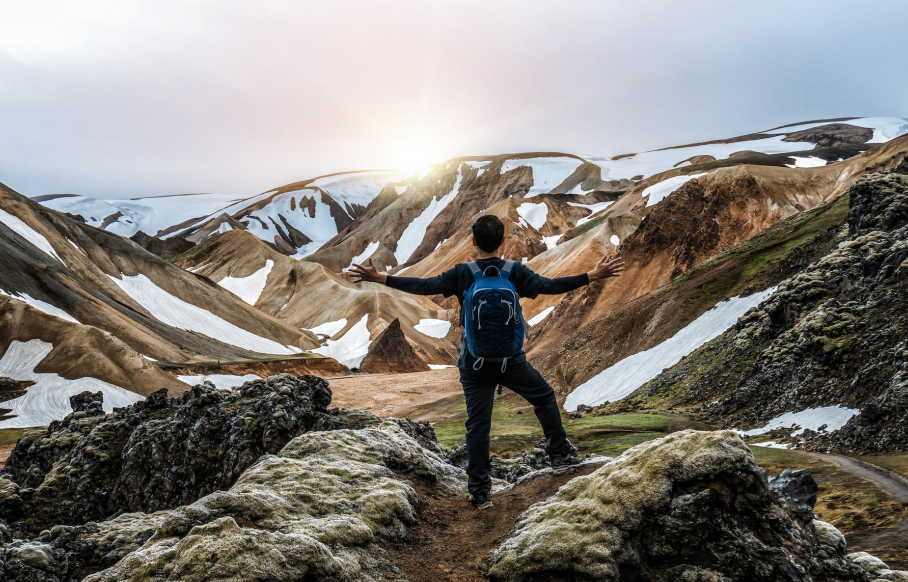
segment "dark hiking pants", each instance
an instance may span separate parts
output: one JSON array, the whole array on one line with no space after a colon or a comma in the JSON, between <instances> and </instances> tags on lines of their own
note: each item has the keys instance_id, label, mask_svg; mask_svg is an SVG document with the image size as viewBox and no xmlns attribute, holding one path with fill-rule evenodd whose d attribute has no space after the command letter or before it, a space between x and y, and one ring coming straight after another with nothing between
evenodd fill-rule
<instances>
[{"instance_id":1,"label":"dark hiking pants","mask_svg":"<svg viewBox=\"0 0 908 582\"><path fill-rule=\"evenodd\" d=\"M517 362L509 362L503 373L499 362L488 362L479 370L460 368L460 377L465 396L468 418L466 422L466 433L468 487L471 492L491 490L489 451L491 420L496 386L500 384L520 395L531 404L545 434L548 452L560 454L570 450L554 391L537 370L522 358Z\"/></svg>"}]
</instances>

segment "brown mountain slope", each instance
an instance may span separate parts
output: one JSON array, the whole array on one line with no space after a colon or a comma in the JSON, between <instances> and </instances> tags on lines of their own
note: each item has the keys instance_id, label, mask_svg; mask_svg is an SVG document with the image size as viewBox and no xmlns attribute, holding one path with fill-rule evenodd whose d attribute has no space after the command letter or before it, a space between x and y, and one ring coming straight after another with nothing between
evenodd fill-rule
<instances>
[{"instance_id":1,"label":"brown mountain slope","mask_svg":"<svg viewBox=\"0 0 908 582\"><path fill-rule=\"evenodd\" d=\"M328 336L338 341L365 317L370 338L375 339L393 320L398 319L405 335L414 345L425 362L436 364L454 363L457 355L456 334L449 332L446 337L438 338L419 332L415 327L424 319L447 320L453 316L428 298L406 294L381 285L352 283L348 275L331 271L320 264L292 259L277 252L247 231L231 231L211 238L176 259L176 264L219 282L226 277L246 277L266 266L270 260L273 264L261 295L255 305L257 309L295 328L302 330L312 329L327 323L346 320Z\"/></svg>"},{"instance_id":2,"label":"brown mountain slope","mask_svg":"<svg viewBox=\"0 0 908 582\"><path fill-rule=\"evenodd\" d=\"M626 238L620 236L620 245L617 250L629 264L622 277L599 282L570 294L564 300L548 299L548 305L557 305L555 311L536 327L530 355L537 357L553 350L580 328L611 310L653 290L705 260L726 250L784 218L814 206L843 192L861 175L887 167L908 152L908 135L875 147L858 157L816 168L786 168L746 165L717 169L685 183L655 206L647 206L643 193L647 187L676 176L702 173L702 168L696 165L658 175L641 182L600 215L603 221L594 228L605 232L586 236L583 242L569 241L531 261L530 266L549 276L579 272L591 268L596 252L578 253L580 244L590 244L601 250L603 235L616 231L619 224L626 224L630 231L639 216L639 226ZM528 316L541 310L540 305L529 302L525 307Z\"/></svg>"}]
</instances>

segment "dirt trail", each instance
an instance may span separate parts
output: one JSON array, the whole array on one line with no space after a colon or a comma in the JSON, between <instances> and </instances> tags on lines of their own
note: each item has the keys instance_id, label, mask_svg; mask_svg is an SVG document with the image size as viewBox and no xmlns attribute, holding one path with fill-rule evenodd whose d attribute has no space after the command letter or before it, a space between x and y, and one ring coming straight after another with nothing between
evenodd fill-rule
<instances>
[{"instance_id":1,"label":"dirt trail","mask_svg":"<svg viewBox=\"0 0 908 582\"><path fill-rule=\"evenodd\" d=\"M833 462L845 470L857 476L873 483L890 496L904 503L908 503L908 479L896 473L872 464L852 458L829 454L813 454L816 456Z\"/></svg>"},{"instance_id":2,"label":"dirt trail","mask_svg":"<svg viewBox=\"0 0 908 582\"><path fill-rule=\"evenodd\" d=\"M401 374L362 374L340 378L330 379L330 386L333 394L331 406L360 408L369 410L380 417L413 417L420 420L414 413L425 407L438 408L443 402L462 395L462 389L459 382L459 372L455 367L432 371ZM444 410L438 410L431 420L438 420L444 417Z\"/></svg>"},{"instance_id":3,"label":"dirt trail","mask_svg":"<svg viewBox=\"0 0 908 582\"><path fill-rule=\"evenodd\" d=\"M521 485L513 490L493 495L494 508L478 511L470 505L467 497L442 493L435 488L416 481L412 483L419 495L419 523L408 531L408 542L389 547L389 557L411 582L434 582L447 580L462 582L486 582L484 575L491 559L490 552L504 540L519 516L535 503L545 500L571 479L591 473L603 465L597 464L581 466L575 472L559 476L544 475Z\"/></svg>"}]
</instances>

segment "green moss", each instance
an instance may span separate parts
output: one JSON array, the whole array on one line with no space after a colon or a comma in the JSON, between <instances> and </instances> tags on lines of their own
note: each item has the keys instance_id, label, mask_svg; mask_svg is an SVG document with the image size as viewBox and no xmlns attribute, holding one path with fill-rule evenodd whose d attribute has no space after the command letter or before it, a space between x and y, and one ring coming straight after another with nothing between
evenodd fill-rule
<instances>
[{"instance_id":1,"label":"green moss","mask_svg":"<svg viewBox=\"0 0 908 582\"><path fill-rule=\"evenodd\" d=\"M0 445L4 445L15 444L27 429L21 428L7 428L5 429L0 429Z\"/></svg>"}]
</instances>

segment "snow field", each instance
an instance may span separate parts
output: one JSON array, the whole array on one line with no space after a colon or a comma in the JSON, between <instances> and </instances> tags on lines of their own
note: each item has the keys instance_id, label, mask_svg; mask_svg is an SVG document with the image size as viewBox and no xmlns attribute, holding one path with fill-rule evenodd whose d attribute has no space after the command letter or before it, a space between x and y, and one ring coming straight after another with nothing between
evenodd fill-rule
<instances>
[{"instance_id":1,"label":"snow field","mask_svg":"<svg viewBox=\"0 0 908 582\"><path fill-rule=\"evenodd\" d=\"M231 390L240 386L247 382L262 379L257 374L247 374L242 376L225 374L212 374L210 375L182 375L178 376L179 380L191 386L195 386L209 380L216 388L224 390Z\"/></svg>"},{"instance_id":2,"label":"snow field","mask_svg":"<svg viewBox=\"0 0 908 582\"><path fill-rule=\"evenodd\" d=\"M770 420L765 426L745 431L736 431L746 436L753 436L765 433L775 429L792 428L796 426L801 427L791 434L795 436L802 434L806 428L815 431L820 431L820 426L827 425L822 432L833 432L841 428L855 415L860 413L860 409L852 409L838 405L804 409L799 412L787 412Z\"/></svg>"},{"instance_id":3,"label":"snow field","mask_svg":"<svg viewBox=\"0 0 908 582\"><path fill-rule=\"evenodd\" d=\"M535 229L541 229L547 221L548 207L545 203L533 203L527 202L519 205L516 210L521 219L521 223L524 227L528 224Z\"/></svg>"},{"instance_id":4,"label":"snow field","mask_svg":"<svg viewBox=\"0 0 908 582\"><path fill-rule=\"evenodd\" d=\"M444 338L448 333L451 326L451 322L446 320L430 319L420 319L420 322L414 326L414 329L423 334L435 338Z\"/></svg>"},{"instance_id":5,"label":"snow field","mask_svg":"<svg viewBox=\"0 0 908 582\"><path fill-rule=\"evenodd\" d=\"M828 161L814 156L806 157L790 156L794 160L794 164L784 164L790 168L802 168L821 167L826 165Z\"/></svg>"},{"instance_id":6,"label":"snow field","mask_svg":"<svg viewBox=\"0 0 908 582\"><path fill-rule=\"evenodd\" d=\"M312 241L304 246L312 252L337 234L337 227L329 206L323 202L321 193L313 189L304 189L275 196L266 206L240 217L243 222L248 222L247 230L262 240L271 242L278 233L275 223L285 232L287 230L281 217L290 225L306 235ZM314 212L310 213L309 202L306 198L314 199Z\"/></svg>"},{"instance_id":7,"label":"snow field","mask_svg":"<svg viewBox=\"0 0 908 582\"><path fill-rule=\"evenodd\" d=\"M594 216L600 211L610 206L615 202L611 201L607 201L603 202L590 204L584 204L569 202L568 205L578 207L590 209L591 214L578 220L575 226L579 226L593 219Z\"/></svg>"},{"instance_id":8,"label":"snow field","mask_svg":"<svg viewBox=\"0 0 908 582\"><path fill-rule=\"evenodd\" d=\"M375 171L371 172L360 172L330 176L319 178L308 184L306 188L318 188L324 191L344 208L344 202L362 206L366 206L380 194L381 190L390 183L399 181L408 177L409 171Z\"/></svg>"},{"instance_id":9,"label":"snow field","mask_svg":"<svg viewBox=\"0 0 908 582\"><path fill-rule=\"evenodd\" d=\"M369 331L367 325L369 318L367 313L340 338L336 340L329 339L325 345L312 351L331 358L350 368L358 367L367 353L371 343Z\"/></svg>"},{"instance_id":10,"label":"snow field","mask_svg":"<svg viewBox=\"0 0 908 582\"><path fill-rule=\"evenodd\" d=\"M1 428L20 428L46 426L52 421L61 419L71 412L69 397L87 390L93 392L101 391L104 397L103 408L106 412L111 412L113 408L127 406L144 399L140 395L92 377L85 377L74 380L68 380L56 374L38 373L33 370L49 355L54 345L37 339L26 342L12 341L0 361L0 375L20 381L31 381L35 383L28 388L25 395L2 403L2 407L12 409L13 418L0 422Z\"/></svg>"},{"instance_id":11,"label":"snow field","mask_svg":"<svg viewBox=\"0 0 908 582\"><path fill-rule=\"evenodd\" d=\"M0 292L20 300L26 303L32 307L47 314L75 323L80 323L65 311L47 302L34 298L23 292L18 293L5 291L0 288Z\"/></svg>"},{"instance_id":12,"label":"snow field","mask_svg":"<svg viewBox=\"0 0 908 582\"><path fill-rule=\"evenodd\" d=\"M60 211L82 215L90 226L100 227L106 218L119 212L123 215L106 227L108 231L127 237L131 236L140 230L151 236L174 225L191 219L209 215L236 200L235 196L220 194L187 194L181 195L150 197L122 200L102 200L84 196L71 196L54 198L40 203L43 205Z\"/></svg>"},{"instance_id":13,"label":"snow field","mask_svg":"<svg viewBox=\"0 0 908 582\"><path fill-rule=\"evenodd\" d=\"M19 218L1 209L0 210L0 221L34 246L46 254L56 259L62 263L63 262L57 254L46 237L34 230L29 225Z\"/></svg>"},{"instance_id":14,"label":"snow field","mask_svg":"<svg viewBox=\"0 0 908 582\"><path fill-rule=\"evenodd\" d=\"M274 265L274 260L268 259L265 266L247 277L237 278L229 276L218 282L218 285L230 291L236 295L249 305L254 305L257 301L265 287L267 279Z\"/></svg>"},{"instance_id":15,"label":"snow field","mask_svg":"<svg viewBox=\"0 0 908 582\"><path fill-rule=\"evenodd\" d=\"M873 129L874 133L872 137L867 143L883 143L908 133L908 119L892 117L869 117L839 122L819 122L800 124L795 126L771 130L764 132L772 134L779 133L793 133L834 123L844 124Z\"/></svg>"},{"instance_id":16,"label":"snow field","mask_svg":"<svg viewBox=\"0 0 908 582\"><path fill-rule=\"evenodd\" d=\"M530 167L532 171L533 185L525 196L526 199L537 195L549 193L581 166L584 162L578 159L565 157L543 157L505 161L499 173L503 175L507 172L522 166Z\"/></svg>"},{"instance_id":17,"label":"snow field","mask_svg":"<svg viewBox=\"0 0 908 582\"><path fill-rule=\"evenodd\" d=\"M421 244L428 228L434 220L454 199L459 191L462 179L462 173L459 168L456 179L451 191L440 199L433 197L426 209L407 226L397 242L397 247L394 253L398 264L404 264Z\"/></svg>"},{"instance_id":18,"label":"snow field","mask_svg":"<svg viewBox=\"0 0 908 582\"><path fill-rule=\"evenodd\" d=\"M556 234L551 236L543 237L543 241L547 248L547 249L551 249L557 247L557 241L564 235L560 234Z\"/></svg>"},{"instance_id":19,"label":"snow field","mask_svg":"<svg viewBox=\"0 0 908 582\"><path fill-rule=\"evenodd\" d=\"M290 355L302 352L297 348L289 347L276 342L251 333L221 318L206 310L179 299L158 286L144 275L140 274L133 277L122 275L120 279L109 276L112 281L154 317L164 323L173 327L199 333L225 343L253 351L266 354Z\"/></svg>"},{"instance_id":20,"label":"snow field","mask_svg":"<svg viewBox=\"0 0 908 582\"><path fill-rule=\"evenodd\" d=\"M547 316L553 312L555 308L554 306L550 306L540 312L526 322L531 326L536 325L543 321Z\"/></svg>"},{"instance_id":21,"label":"snow field","mask_svg":"<svg viewBox=\"0 0 908 582\"><path fill-rule=\"evenodd\" d=\"M683 357L724 332L752 307L756 306L774 292L774 287L747 297L735 297L719 303L667 340L656 346L623 359L577 387L567 398L564 405L566 410L574 411L580 403L592 406L621 399L630 394L639 387L657 376L662 370L679 362Z\"/></svg>"},{"instance_id":22,"label":"snow field","mask_svg":"<svg viewBox=\"0 0 908 582\"><path fill-rule=\"evenodd\" d=\"M699 174L674 176L644 189L641 195L642 198L647 198L646 206L653 206L657 204L688 181L705 175L704 172Z\"/></svg>"},{"instance_id":23,"label":"snow field","mask_svg":"<svg viewBox=\"0 0 908 582\"><path fill-rule=\"evenodd\" d=\"M733 153L745 150L750 150L770 154L794 152L814 149L814 144L809 142L783 142L784 135L758 140L724 144L713 144L644 152L616 160L600 157L588 158L590 162L600 166L603 170L603 180L630 179L641 174L645 178L672 169L677 164L691 157L699 155L710 155L717 159L726 159Z\"/></svg>"}]
</instances>

